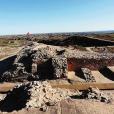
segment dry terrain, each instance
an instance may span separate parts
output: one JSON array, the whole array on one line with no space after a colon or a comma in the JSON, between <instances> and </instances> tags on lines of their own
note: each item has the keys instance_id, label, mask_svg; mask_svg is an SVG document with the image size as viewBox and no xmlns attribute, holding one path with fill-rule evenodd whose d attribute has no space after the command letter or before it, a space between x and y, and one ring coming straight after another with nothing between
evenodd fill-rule
<instances>
[{"instance_id":1,"label":"dry terrain","mask_svg":"<svg viewBox=\"0 0 114 114\"><path fill-rule=\"evenodd\" d=\"M3 38L1 39L0 40L0 60L2 60L6 58L17 54L17 51L18 53L21 48L22 50L22 46L26 43L24 42L26 41L22 40L8 39Z\"/></svg>"},{"instance_id":2,"label":"dry terrain","mask_svg":"<svg viewBox=\"0 0 114 114\"><path fill-rule=\"evenodd\" d=\"M6 36L1 36L0 43L0 97L0 114L114 114L114 60L114 33L60 33L58 34L34 34L28 35ZM92 88L93 90L92 92L88 89ZM82 94L85 93L85 96ZM13 58L11 57L16 56Z\"/></svg>"}]
</instances>

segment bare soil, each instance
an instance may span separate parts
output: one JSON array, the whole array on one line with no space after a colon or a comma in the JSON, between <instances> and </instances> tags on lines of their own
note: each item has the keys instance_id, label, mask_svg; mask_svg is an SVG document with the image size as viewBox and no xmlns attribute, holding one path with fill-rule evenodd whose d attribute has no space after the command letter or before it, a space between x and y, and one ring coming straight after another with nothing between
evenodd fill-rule
<instances>
[{"instance_id":1,"label":"bare soil","mask_svg":"<svg viewBox=\"0 0 114 114\"><path fill-rule=\"evenodd\" d=\"M17 54L22 48L23 47L0 47L0 60L2 60L6 58L10 57Z\"/></svg>"},{"instance_id":2,"label":"bare soil","mask_svg":"<svg viewBox=\"0 0 114 114\"><path fill-rule=\"evenodd\" d=\"M14 111L10 113L5 112L1 112L0 114L114 114L114 110L113 105L114 107L114 102L110 104L106 104L101 102L89 100L79 99L72 99L74 100L67 99L69 100L64 100L57 104L59 105L55 106L51 106L46 112L40 111L38 111L40 110L36 108L30 109L26 110L28 109L23 109L17 112L18 111Z\"/></svg>"}]
</instances>

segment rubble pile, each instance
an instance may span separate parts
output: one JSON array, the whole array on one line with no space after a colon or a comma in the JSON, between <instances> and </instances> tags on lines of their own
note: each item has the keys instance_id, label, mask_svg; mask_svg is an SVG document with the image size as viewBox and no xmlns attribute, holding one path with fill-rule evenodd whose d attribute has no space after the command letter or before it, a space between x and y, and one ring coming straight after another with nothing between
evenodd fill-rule
<instances>
[{"instance_id":1,"label":"rubble pile","mask_svg":"<svg viewBox=\"0 0 114 114\"><path fill-rule=\"evenodd\" d=\"M95 99L102 102L110 103L112 99L111 96L110 96L106 94L105 94L98 89L99 88L93 88L91 87L87 90L83 91L81 95L83 98L90 99Z\"/></svg>"},{"instance_id":2,"label":"rubble pile","mask_svg":"<svg viewBox=\"0 0 114 114\"><path fill-rule=\"evenodd\" d=\"M30 87L31 87L28 91L30 95L30 99L26 104L27 109L29 107L42 108L46 108L47 106L51 106L56 104L58 102L64 99L70 98L71 95L76 94L73 92L71 92L67 90L57 89L53 89L50 84L46 81L42 82L36 82L30 83Z\"/></svg>"},{"instance_id":3,"label":"rubble pile","mask_svg":"<svg viewBox=\"0 0 114 114\"><path fill-rule=\"evenodd\" d=\"M47 106L52 106L56 104L58 102L65 99L70 98L70 96L75 95L76 93L69 90L56 89L52 88L50 84L46 81L33 81L35 82L31 82L24 84L20 84L22 85L16 86L12 91L11 90L8 94L4 99L4 100L0 102L1 106L0 105L0 110L2 106L2 110L4 106L7 107L9 106L11 111L11 107L13 107L15 109L19 109L19 107L22 108L38 108L43 110L44 112L47 108Z\"/></svg>"},{"instance_id":4,"label":"rubble pile","mask_svg":"<svg viewBox=\"0 0 114 114\"><path fill-rule=\"evenodd\" d=\"M91 72L92 71L87 68L81 68L82 71L86 80L86 82L96 82L94 77Z\"/></svg>"},{"instance_id":5,"label":"rubble pile","mask_svg":"<svg viewBox=\"0 0 114 114\"><path fill-rule=\"evenodd\" d=\"M7 81L5 82L11 81L15 81L13 80L18 81L31 80L38 80L38 76L36 79L36 75L35 77L32 73L29 73L26 71L24 66L23 63L15 63L12 68L11 70L7 71L4 73L3 74L0 78L1 81Z\"/></svg>"},{"instance_id":6,"label":"rubble pile","mask_svg":"<svg viewBox=\"0 0 114 114\"><path fill-rule=\"evenodd\" d=\"M68 66L67 60L71 58L82 59L86 58L87 59L93 59L100 60L101 58L104 59L109 59L114 58L114 54L112 53L101 53L85 51L81 51L73 49L57 46L48 45L40 43L32 42L26 46L18 53L17 57L14 62L13 67L13 68L8 71L5 72L1 77L0 81L16 81L31 80L35 80L50 79L63 78L63 77L67 78ZM95 82L95 80L94 78L91 74L90 70L86 68L82 68L82 70L86 79L87 82ZM43 66L41 69L38 67ZM43 75L48 75L46 76L41 76ZM48 71L50 72L47 72L46 71L46 70ZM45 72L46 72L47 73L43 74Z\"/></svg>"}]
</instances>

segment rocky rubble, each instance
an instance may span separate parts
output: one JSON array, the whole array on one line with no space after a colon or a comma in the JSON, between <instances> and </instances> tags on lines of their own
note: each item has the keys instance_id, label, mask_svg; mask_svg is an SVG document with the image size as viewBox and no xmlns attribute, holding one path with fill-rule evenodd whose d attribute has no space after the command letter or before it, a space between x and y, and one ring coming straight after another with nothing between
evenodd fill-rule
<instances>
[{"instance_id":1,"label":"rocky rubble","mask_svg":"<svg viewBox=\"0 0 114 114\"><path fill-rule=\"evenodd\" d=\"M52 67L52 71L54 68L54 72L50 74L53 76L49 76L54 79L59 78L67 77L67 71L68 69L67 58L85 59L83 58L90 59L96 59L98 60L102 58L103 59L109 59L114 58L114 54L112 53L101 53L85 51L81 51L73 49L57 46L53 46L40 43L32 42L27 45L18 53L17 57L14 62L13 67L15 68L8 70L10 71L5 72L1 77L1 81L10 81L18 79L16 80L18 81L29 80L37 80L42 79L42 77L41 73L39 73L38 68L38 63L42 63L40 65L44 63L45 63L50 60L51 62L50 61L49 66L51 63ZM91 75L89 70L84 68L85 69L82 69L87 82L93 82L95 81L92 75ZM44 77L50 77L48 76L42 76ZM49 79L51 78L46 78Z\"/></svg>"},{"instance_id":2,"label":"rocky rubble","mask_svg":"<svg viewBox=\"0 0 114 114\"><path fill-rule=\"evenodd\" d=\"M30 107L44 108L49 105L50 106L54 105L58 102L64 99L71 98L68 96L74 95L72 94L76 94L67 90L57 89L53 89L50 84L46 81L43 82L34 82L30 84L30 88L31 87L28 91L30 95L30 99L27 103L26 106L27 108Z\"/></svg>"},{"instance_id":3,"label":"rocky rubble","mask_svg":"<svg viewBox=\"0 0 114 114\"><path fill-rule=\"evenodd\" d=\"M4 73L3 74L0 78L1 81L7 81L5 82L11 81L15 81L13 80L18 81L31 80L38 80L39 79L37 75L37 77L32 74L33 73L28 73L25 69L25 65L24 67L23 63L15 63L12 68L13 69L11 69L8 71L7 71Z\"/></svg>"},{"instance_id":4,"label":"rocky rubble","mask_svg":"<svg viewBox=\"0 0 114 114\"><path fill-rule=\"evenodd\" d=\"M59 57L61 56L65 58L81 58L85 59L83 58L94 59L110 59L114 57L114 54L112 53L101 53L93 52L85 51L81 51L73 49L63 47L57 46L48 45L40 43L32 42L30 43L32 44L29 44L22 49L17 56L16 61L15 59L15 63L20 62L24 57L28 57L29 56L34 60L38 59L43 60L55 57Z\"/></svg>"},{"instance_id":5,"label":"rocky rubble","mask_svg":"<svg viewBox=\"0 0 114 114\"><path fill-rule=\"evenodd\" d=\"M109 103L110 103L112 99L111 96L108 95L102 92L97 88L93 88L91 87L87 90L83 91L81 95L83 97L81 98L91 99L95 99L102 102Z\"/></svg>"},{"instance_id":6,"label":"rocky rubble","mask_svg":"<svg viewBox=\"0 0 114 114\"><path fill-rule=\"evenodd\" d=\"M94 77L91 72L92 71L87 68L81 68L82 71L86 80L86 82L96 82Z\"/></svg>"},{"instance_id":7,"label":"rocky rubble","mask_svg":"<svg viewBox=\"0 0 114 114\"><path fill-rule=\"evenodd\" d=\"M68 90L56 89L52 88L50 84L46 81L38 82L40 81L33 81L35 82L31 82L23 84L17 86L11 91L10 91L4 99L4 100L0 102L1 106L0 104L0 109L2 109L2 110L6 108L6 107L11 108L9 109L11 112L11 109L14 110L14 109L18 109L18 110L22 108L38 108L44 111L46 111L48 106L52 106L56 104L58 102L65 99L70 98L70 96L77 94ZM18 99L17 97L18 95ZM13 109L12 108L13 106Z\"/></svg>"}]
</instances>

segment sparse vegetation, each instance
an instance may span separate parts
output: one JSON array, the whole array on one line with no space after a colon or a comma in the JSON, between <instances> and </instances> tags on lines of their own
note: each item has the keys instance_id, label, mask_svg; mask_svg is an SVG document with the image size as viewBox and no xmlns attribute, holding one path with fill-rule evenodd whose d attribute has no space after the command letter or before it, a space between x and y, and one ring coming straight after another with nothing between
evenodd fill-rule
<instances>
[{"instance_id":1,"label":"sparse vegetation","mask_svg":"<svg viewBox=\"0 0 114 114\"><path fill-rule=\"evenodd\" d=\"M24 45L25 41L26 40L21 39L23 40L10 39L0 39L0 46L4 46L15 47L19 47L23 45Z\"/></svg>"},{"instance_id":2,"label":"sparse vegetation","mask_svg":"<svg viewBox=\"0 0 114 114\"><path fill-rule=\"evenodd\" d=\"M0 59L2 59L9 56L16 54L23 45L25 45L25 41L26 42L24 39L18 40L20 39L11 39L1 38L0 41Z\"/></svg>"},{"instance_id":3,"label":"sparse vegetation","mask_svg":"<svg viewBox=\"0 0 114 114\"><path fill-rule=\"evenodd\" d=\"M58 109L64 110L60 107L68 100L68 103L71 100L74 105L79 101L83 101L79 98L81 95L82 91L86 90L90 87L96 87L102 90L114 90L114 82L113 78L114 70L113 71L114 63L114 42L111 42L114 37L114 34L94 34L86 33L80 34L72 33L66 34L68 33L61 33L59 34L39 34L31 35L28 37L25 35L9 36L5 36L0 39L0 52L1 74L0 81L3 82L7 81L9 83L0 84L0 92L6 92L10 89L14 90L13 89L15 85L20 84L16 88L21 87L20 83L23 84L31 82L33 89L31 87L29 92L31 91L32 98L26 108L29 108L34 105L37 110L39 106L43 111L47 111L48 104L50 104L49 107L51 110L50 106L54 106ZM5 94L5 98L0 96L0 109L3 113L5 111L9 112L18 109L13 104L11 107L11 102L17 103L17 106L22 106L22 102L21 98L24 98L28 103L28 101L25 97L25 88L23 91L19 89L19 93L15 92L12 94L12 91ZM46 91L47 83L39 92L39 86L36 90L36 88L40 82L45 82L42 80L46 80L51 86L51 90L60 89L63 93L59 96L66 96L69 94L64 92L67 90L74 92L77 96L77 93L79 97L75 96L75 101L73 96L69 96L70 100L69 98L59 102L62 104L58 108L58 104L53 104L52 99L58 98L55 93L51 92L49 86ZM41 97L48 91L50 92L46 95L50 95L54 94L47 100L48 96L46 96L46 104L47 105L42 105L41 98L43 102L45 97ZM101 97L97 96L99 99L99 103L95 102L97 106L103 100L109 97L101 96L100 92ZM13 56L24 46L25 46L18 54L17 56ZM84 99L83 100L91 104L94 103ZM8 97L9 93L16 97ZM21 109L25 110L24 106L17 111L22 111ZM67 108L72 105L71 104L68 106L65 104L66 109ZM10 85L9 82L16 82ZM42 90L44 94L40 94ZM111 103L114 102L110 98ZM93 39L89 37L92 35ZM93 94L87 94L92 96ZM109 70L109 65L111 67ZM22 95L19 97L20 93ZM95 98L96 96L98 94L95 94ZM43 108L42 106L47 106ZM85 107L84 105L84 109L86 109ZM96 110L96 106L94 109ZM103 41L108 40L109 41ZM19 103L16 102L19 101ZM103 103L106 104L106 102ZM74 109L71 110L74 111Z\"/></svg>"}]
</instances>

